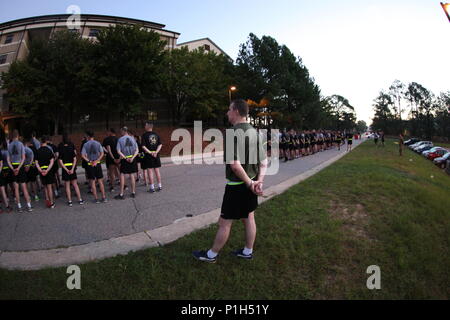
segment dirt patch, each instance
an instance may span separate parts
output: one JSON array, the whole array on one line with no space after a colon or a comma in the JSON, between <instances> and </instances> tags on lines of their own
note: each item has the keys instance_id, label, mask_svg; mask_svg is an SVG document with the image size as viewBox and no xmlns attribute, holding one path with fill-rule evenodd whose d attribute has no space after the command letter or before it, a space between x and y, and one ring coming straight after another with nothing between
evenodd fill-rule
<instances>
[{"instance_id":1,"label":"dirt patch","mask_svg":"<svg viewBox=\"0 0 450 320\"><path fill-rule=\"evenodd\" d=\"M351 237L362 238L372 241L371 237L369 235L366 230L369 222L369 216L362 204L358 204L350 206L341 203L337 201L332 200L330 205L331 209L331 217L342 222L342 226L347 235Z\"/></svg>"}]
</instances>

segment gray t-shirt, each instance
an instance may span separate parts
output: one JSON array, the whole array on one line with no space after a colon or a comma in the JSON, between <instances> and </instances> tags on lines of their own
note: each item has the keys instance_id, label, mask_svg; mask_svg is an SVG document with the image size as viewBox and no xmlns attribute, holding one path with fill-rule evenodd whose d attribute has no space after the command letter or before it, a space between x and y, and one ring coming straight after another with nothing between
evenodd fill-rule
<instances>
[{"instance_id":1,"label":"gray t-shirt","mask_svg":"<svg viewBox=\"0 0 450 320\"><path fill-rule=\"evenodd\" d=\"M8 167L7 158L9 155L8 151L2 149L1 151L1 155L3 163L3 167L5 168Z\"/></svg>"},{"instance_id":2,"label":"gray t-shirt","mask_svg":"<svg viewBox=\"0 0 450 320\"><path fill-rule=\"evenodd\" d=\"M117 151L122 153L122 154L126 156L130 156L134 155L134 154L138 148L138 146L135 139L128 135L126 135L119 138L117 145Z\"/></svg>"},{"instance_id":3,"label":"gray t-shirt","mask_svg":"<svg viewBox=\"0 0 450 320\"><path fill-rule=\"evenodd\" d=\"M34 157L34 153L33 152L29 147L25 147L25 157L26 155L24 165L30 165L33 161Z\"/></svg>"},{"instance_id":4,"label":"gray t-shirt","mask_svg":"<svg viewBox=\"0 0 450 320\"><path fill-rule=\"evenodd\" d=\"M90 140L84 144L82 151L82 155L85 155L89 160L90 161L94 161L98 159L103 151L102 145L97 141L93 140Z\"/></svg>"},{"instance_id":5,"label":"gray t-shirt","mask_svg":"<svg viewBox=\"0 0 450 320\"><path fill-rule=\"evenodd\" d=\"M11 163L20 163L22 160L22 156L23 156L25 152L25 148L21 141L12 141L8 146L8 150Z\"/></svg>"},{"instance_id":6,"label":"gray t-shirt","mask_svg":"<svg viewBox=\"0 0 450 320\"><path fill-rule=\"evenodd\" d=\"M41 147L41 143L35 138L32 138L32 142L34 146L36 149L37 150Z\"/></svg>"}]
</instances>

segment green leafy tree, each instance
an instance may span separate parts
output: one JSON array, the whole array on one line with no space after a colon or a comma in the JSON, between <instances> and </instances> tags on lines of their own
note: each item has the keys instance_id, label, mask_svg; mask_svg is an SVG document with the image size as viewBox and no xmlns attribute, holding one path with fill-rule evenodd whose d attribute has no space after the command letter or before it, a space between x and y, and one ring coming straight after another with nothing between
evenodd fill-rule
<instances>
[{"instance_id":1,"label":"green leafy tree","mask_svg":"<svg viewBox=\"0 0 450 320\"><path fill-rule=\"evenodd\" d=\"M162 95L168 102L171 112L174 125L179 124L184 120L217 120L223 118L227 104L228 98L228 85L230 81L229 75L230 63L224 56L216 54L212 52L207 53L203 50L198 50L190 51L185 47L173 50L168 53L164 62L166 73L162 76L160 86L160 91Z\"/></svg>"},{"instance_id":2,"label":"green leafy tree","mask_svg":"<svg viewBox=\"0 0 450 320\"><path fill-rule=\"evenodd\" d=\"M96 82L91 86L95 91L90 94L97 97L98 106L101 110L108 111L104 114L120 114L121 125L126 114L136 115L142 112L146 101L157 94L157 86L163 72L162 65L165 53L164 48L167 43L160 39L160 35L153 31L149 31L139 25L116 25L104 29L98 34L94 55L95 65L91 66L95 77L89 80ZM86 76L89 78L89 71Z\"/></svg>"},{"instance_id":3,"label":"green leafy tree","mask_svg":"<svg viewBox=\"0 0 450 320\"><path fill-rule=\"evenodd\" d=\"M31 43L30 52L26 60L14 62L4 77L4 86L7 90L11 106L14 112L25 115L30 118L50 120L53 124L52 134L57 134L65 116L79 110L81 103L79 91L79 75L87 58L88 48L91 44L86 40L82 40L78 34L67 31L61 31L53 34L49 41L36 41Z\"/></svg>"}]
</instances>

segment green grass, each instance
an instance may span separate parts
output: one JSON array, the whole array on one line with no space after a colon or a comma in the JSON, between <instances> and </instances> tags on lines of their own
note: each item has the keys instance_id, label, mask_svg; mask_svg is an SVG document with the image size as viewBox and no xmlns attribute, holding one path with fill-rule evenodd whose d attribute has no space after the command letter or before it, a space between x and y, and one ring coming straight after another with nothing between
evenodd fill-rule
<instances>
[{"instance_id":1,"label":"green grass","mask_svg":"<svg viewBox=\"0 0 450 320\"><path fill-rule=\"evenodd\" d=\"M231 238L215 265L196 262L191 255L192 250L210 248L217 226L196 232L169 245L81 266L82 290L66 290L66 268L27 272L0 270L0 298L77 299L338 299L450 299L450 177L424 158L406 149L403 157L398 156L398 147L393 140L386 140L386 148L377 148L369 141L321 172L262 205L257 212L258 233L254 261L239 261L227 253L243 245L243 226L237 222L233 228ZM381 290L368 291L366 268L371 265L378 265L381 269Z\"/></svg>"}]
</instances>

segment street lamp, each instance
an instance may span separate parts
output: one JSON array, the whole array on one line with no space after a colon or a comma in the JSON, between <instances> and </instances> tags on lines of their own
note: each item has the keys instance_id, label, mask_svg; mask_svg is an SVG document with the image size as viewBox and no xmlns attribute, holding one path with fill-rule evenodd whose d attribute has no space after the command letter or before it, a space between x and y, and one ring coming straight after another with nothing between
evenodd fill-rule
<instances>
[{"instance_id":1,"label":"street lamp","mask_svg":"<svg viewBox=\"0 0 450 320\"><path fill-rule=\"evenodd\" d=\"M446 15L449 20L450 23L450 3L441 3L443 2L440 3Z\"/></svg>"},{"instance_id":2,"label":"street lamp","mask_svg":"<svg viewBox=\"0 0 450 320\"><path fill-rule=\"evenodd\" d=\"M229 89L229 99L231 104L231 99L232 101L231 97L231 93L232 91L236 91L238 89L234 86L231 86Z\"/></svg>"}]
</instances>

